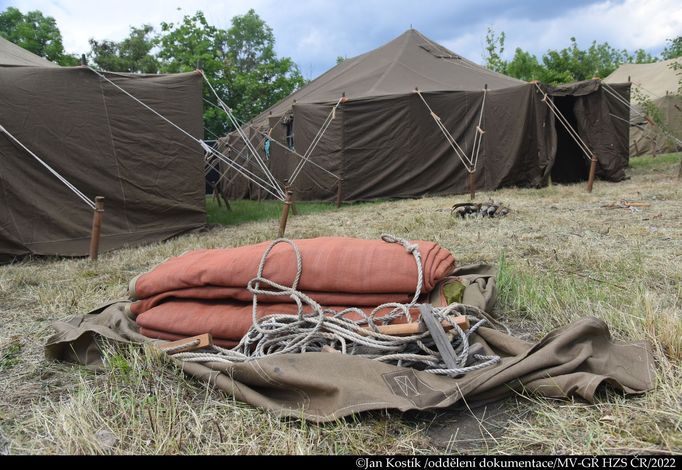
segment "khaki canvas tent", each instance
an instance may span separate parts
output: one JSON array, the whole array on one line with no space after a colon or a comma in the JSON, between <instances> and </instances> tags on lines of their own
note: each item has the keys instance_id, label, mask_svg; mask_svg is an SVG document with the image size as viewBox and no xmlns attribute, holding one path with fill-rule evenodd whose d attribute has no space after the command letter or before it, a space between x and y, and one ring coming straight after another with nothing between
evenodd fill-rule
<instances>
[{"instance_id":1,"label":"khaki canvas tent","mask_svg":"<svg viewBox=\"0 0 682 470\"><path fill-rule=\"evenodd\" d=\"M282 184L291 177L328 117L333 117L307 162L291 184L297 199L332 200L338 196L345 201L460 193L467 192L468 170L439 126L439 119L465 155L475 161L477 136L482 129L475 174L476 189L490 190L505 186L540 186L546 184L554 164L557 148L557 121L543 99L547 87L525 82L490 71L433 42L413 28L382 47L342 62L268 110L242 128L265 161L275 178ZM267 195L252 182L222 165L221 191L226 198L254 198ZM220 148L230 158L258 171L240 136L235 132L222 139ZM624 159L611 153L598 155L602 178L621 180ZM612 139L627 133L627 124L607 117L601 127ZM600 83L596 81L580 88L600 96ZM583 167L578 147L570 149L571 159ZM586 123L594 121L595 116L589 116Z\"/></svg>"},{"instance_id":2,"label":"khaki canvas tent","mask_svg":"<svg viewBox=\"0 0 682 470\"><path fill-rule=\"evenodd\" d=\"M633 88L633 111L629 114L630 123L630 155L635 156L650 153L674 152L682 148L680 141L682 137L682 97L680 93L680 80L682 76L682 59L672 59L648 64L623 64L603 81L609 84L631 81ZM644 100L652 103L658 111L664 128L653 125L645 117L646 113L641 104ZM679 64L680 69L674 70L673 64ZM627 120L628 114L626 113L622 116Z\"/></svg>"},{"instance_id":3,"label":"khaki canvas tent","mask_svg":"<svg viewBox=\"0 0 682 470\"><path fill-rule=\"evenodd\" d=\"M204 225L206 220L203 190L203 153L200 145L139 104L87 67L61 68L30 54L0 38L0 199L0 262L27 254L79 256L88 253L93 210L83 201L105 196L105 207L100 248L104 250L165 239ZM201 75L194 73L171 75L136 75L108 74L104 76L197 138L202 137Z\"/></svg>"},{"instance_id":4,"label":"khaki canvas tent","mask_svg":"<svg viewBox=\"0 0 682 470\"><path fill-rule=\"evenodd\" d=\"M616 83L611 85L605 85L598 79L567 84L549 88L549 93L552 97L553 102L579 136L579 140L585 144L598 160L597 175L605 180L620 181L625 178L625 169L629 163L628 142L628 123L621 118L628 114L629 85ZM571 183L585 180L588 177L590 162L584 158L578 143L569 134L569 130L560 125L555 125L557 144L551 172L552 181L558 183Z\"/></svg>"}]
</instances>

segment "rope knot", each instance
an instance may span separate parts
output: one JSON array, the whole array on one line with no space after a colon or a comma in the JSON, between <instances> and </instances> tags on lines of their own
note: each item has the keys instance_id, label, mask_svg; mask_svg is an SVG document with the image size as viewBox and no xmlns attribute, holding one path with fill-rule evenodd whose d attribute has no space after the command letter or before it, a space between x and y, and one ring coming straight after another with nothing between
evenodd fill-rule
<instances>
[{"instance_id":1,"label":"rope knot","mask_svg":"<svg viewBox=\"0 0 682 470\"><path fill-rule=\"evenodd\" d=\"M381 238L383 242L390 243L396 243L401 245L405 248L408 253L413 254L416 250L418 253L419 245L410 243L408 240L401 238L388 234L382 234Z\"/></svg>"}]
</instances>

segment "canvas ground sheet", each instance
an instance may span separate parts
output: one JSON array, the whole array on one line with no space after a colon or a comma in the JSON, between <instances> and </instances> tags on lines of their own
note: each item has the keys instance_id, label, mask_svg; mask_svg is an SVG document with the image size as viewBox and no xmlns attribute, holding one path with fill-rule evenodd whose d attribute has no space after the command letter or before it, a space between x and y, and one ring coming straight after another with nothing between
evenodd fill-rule
<instances>
[{"instance_id":1,"label":"canvas ground sheet","mask_svg":"<svg viewBox=\"0 0 682 470\"><path fill-rule=\"evenodd\" d=\"M613 340L605 323L597 318L588 317L551 332L536 343L527 342L491 327L482 327L469 339L483 348L483 354L501 356L499 364L452 378L349 355L320 352L274 355L242 363L207 362L203 363L177 362L184 372L238 400L266 409L280 416L302 417L313 422L326 422L366 410L421 410L449 407L463 400L471 407L498 400L518 392L561 398L577 397L592 402L599 390L609 387L627 394L642 393L654 387L655 375L652 355L647 342L623 343ZM56 333L48 339L45 351L48 359L77 363L96 369L102 366L102 346L104 342L127 343L147 343L153 348L159 341L141 335L128 300L110 303L84 315L78 315L55 324ZM461 266L453 272L465 287L462 302L490 311L495 300L495 269L486 265Z\"/></svg>"}]
</instances>

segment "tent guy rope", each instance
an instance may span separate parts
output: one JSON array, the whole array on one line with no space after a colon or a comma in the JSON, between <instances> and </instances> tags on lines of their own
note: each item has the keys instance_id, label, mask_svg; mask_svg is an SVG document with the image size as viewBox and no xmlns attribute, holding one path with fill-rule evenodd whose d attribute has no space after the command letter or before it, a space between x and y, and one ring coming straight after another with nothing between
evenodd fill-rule
<instances>
[{"instance_id":1,"label":"tent guy rope","mask_svg":"<svg viewBox=\"0 0 682 470\"><path fill-rule=\"evenodd\" d=\"M231 108L222 100L215 89L202 70L198 70L205 82L217 100L219 105L226 114L230 122L244 142L249 151L269 182L270 186L280 195L279 199L284 200L286 197L285 193L281 185L272 174L267 165L263 160L249 138L244 133L236 118L232 112Z\"/></svg>"},{"instance_id":2,"label":"tent guy rope","mask_svg":"<svg viewBox=\"0 0 682 470\"><path fill-rule=\"evenodd\" d=\"M96 204L84 194L74 185L42 159L27 147L17 138L12 134L3 126L0 123L0 132L4 134L12 141L20 147L37 161L70 190L87 205L94 210L96 209Z\"/></svg>"},{"instance_id":3,"label":"tent guy rope","mask_svg":"<svg viewBox=\"0 0 682 470\"><path fill-rule=\"evenodd\" d=\"M323 137L329 127L336 116L336 111L340 105L346 101L346 96L341 96L333 107L315 136L311 142L299 163L288 179L289 184L292 185L299 175L305 165L310 159L312 154L316 147Z\"/></svg>"},{"instance_id":4,"label":"tent guy rope","mask_svg":"<svg viewBox=\"0 0 682 470\"><path fill-rule=\"evenodd\" d=\"M469 157L443 123L441 118L435 113L426 100L419 89L415 88L414 92L418 95L444 136L446 140L462 163L469 174L474 173L476 170L480 152L480 146L482 137L485 132L481 127L483 118L487 93L487 85L483 91L483 96L479 118L471 154Z\"/></svg>"},{"instance_id":5,"label":"tent guy rope","mask_svg":"<svg viewBox=\"0 0 682 470\"><path fill-rule=\"evenodd\" d=\"M201 146L205 152L212 154L225 163L233 168L255 184L259 186L279 200L284 201L284 195L278 192L279 186L271 189L270 184L244 167L235 162L231 161L227 156L209 146L202 140L195 137L190 133L173 122L117 84L95 69L88 66L88 69L145 108L160 118L180 132Z\"/></svg>"},{"instance_id":6,"label":"tent guy rope","mask_svg":"<svg viewBox=\"0 0 682 470\"><path fill-rule=\"evenodd\" d=\"M667 137L675 141L678 145L682 146L682 141L667 129L661 126L659 126L647 115L631 105L631 103L618 94L608 83L602 82L605 90L608 93L628 108L630 112L634 113L658 129ZM631 82L635 85L639 86L643 89L646 90L635 82ZM614 116L620 119L625 120L625 119Z\"/></svg>"}]
</instances>

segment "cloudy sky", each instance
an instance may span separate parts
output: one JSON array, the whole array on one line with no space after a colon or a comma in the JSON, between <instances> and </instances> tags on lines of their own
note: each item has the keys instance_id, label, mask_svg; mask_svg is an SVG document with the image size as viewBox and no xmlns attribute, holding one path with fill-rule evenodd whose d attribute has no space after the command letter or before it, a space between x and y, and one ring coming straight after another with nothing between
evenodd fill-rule
<instances>
[{"instance_id":1,"label":"cloudy sky","mask_svg":"<svg viewBox=\"0 0 682 470\"><path fill-rule=\"evenodd\" d=\"M507 34L505 55L511 56L515 47L520 47L539 55L551 48L567 47L570 36L575 36L581 46L586 48L592 40L607 41L613 46L630 50L642 48L656 55L665 46L665 39L682 34L682 0L567 1L479 0L290 0L233 0L220 2L210 0L0 0L0 11L11 5L25 12L37 9L55 18L62 32L66 51L79 54L88 51L88 38L119 40L126 36L130 25L151 24L157 26L162 21L173 21L201 9L215 26L227 27L232 17L253 8L273 29L276 37L278 54L292 57L299 65L305 78L313 78L335 64L337 55L351 57L379 46L413 26L427 36L475 62L481 63L487 26Z\"/></svg>"}]
</instances>

